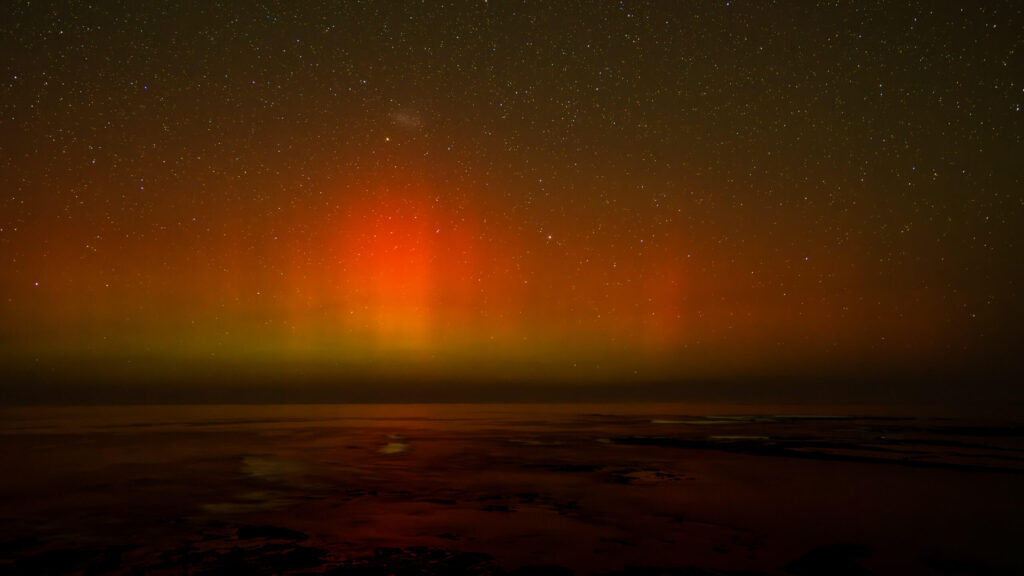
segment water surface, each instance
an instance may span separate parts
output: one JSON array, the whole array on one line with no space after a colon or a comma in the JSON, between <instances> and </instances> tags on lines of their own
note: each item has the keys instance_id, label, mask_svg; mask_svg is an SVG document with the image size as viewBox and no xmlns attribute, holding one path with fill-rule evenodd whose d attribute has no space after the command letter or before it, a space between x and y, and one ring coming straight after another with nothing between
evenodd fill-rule
<instances>
[{"instance_id":1,"label":"water surface","mask_svg":"<svg viewBox=\"0 0 1024 576\"><path fill-rule=\"evenodd\" d=\"M1017 546L1024 534L1024 422L1012 419L964 420L933 411L848 407L727 406L663 404L587 405L407 405L34 407L3 409L0 418L0 456L9 465L0 480L0 573L358 573L645 573L637 567L654 567L653 573L725 573L743 571L768 574L867 573L887 574L996 573L1024 570Z\"/></svg>"}]
</instances>

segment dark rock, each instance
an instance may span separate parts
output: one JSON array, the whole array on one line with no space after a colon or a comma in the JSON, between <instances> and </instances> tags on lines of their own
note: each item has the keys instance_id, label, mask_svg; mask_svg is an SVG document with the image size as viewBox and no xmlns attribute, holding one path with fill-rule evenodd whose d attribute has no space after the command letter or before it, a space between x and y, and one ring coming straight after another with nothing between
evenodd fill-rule
<instances>
[{"instance_id":1,"label":"dark rock","mask_svg":"<svg viewBox=\"0 0 1024 576\"><path fill-rule=\"evenodd\" d=\"M925 556L921 558L921 562L932 571L942 574L958 574L976 576L988 576L996 573L992 568L980 561L968 558L953 558L943 557Z\"/></svg>"},{"instance_id":2,"label":"dark rock","mask_svg":"<svg viewBox=\"0 0 1024 576\"><path fill-rule=\"evenodd\" d=\"M426 502L444 505L456 505L457 501L453 499L433 498L427 498L422 501Z\"/></svg>"},{"instance_id":3,"label":"dark rock","mask_svg":"<svg viewBox=\"0 0 1024 576\"><path fill-rule=\"evenodd\" d=\"M542 566L524 566L509 572L508 576L573 576L574 572L568 568L560 566L554 566L544 565Z\"/></svg>"},{"instance_id":4,"label":"dark rock","mask_svg":"<svg viewBox=\"0 0 1024 576\"><path fill-rule=\"evenodd\" d=\"M277 540L300 541L308 539L308 535L301 532L282 527L267 525L247 525L240 527L237 531L237 537L242 540L259 539L259 538Z\"/></svg>"},{"instance_id":5,"label":"dark rock","mask_svg":"<svg viewBox=\"0 0 1024 576\"><path fill-rule=\"evenodd\" d=\"M28 576L33 575L46 575L76 573L82 573L88 576L120 570L121 566L122 554L134 548L130 546L117 546L99 549L53 549L20 558L12 565L6 566L13 569L8 573Z\"/></svg>"},{"instance_id":6,"label":"dark rock","mask_svg":"<svg viewBox=\"0 0 1024 576\"><path fill-rule=\"evenodd\" d=\"M799 576L867 576L874 574L861 566L857 559L869 557L872 551L868 546L841 544L836 544L816 548L800 558L783 567L784 571Z\"/></svg>"}]
</instances>

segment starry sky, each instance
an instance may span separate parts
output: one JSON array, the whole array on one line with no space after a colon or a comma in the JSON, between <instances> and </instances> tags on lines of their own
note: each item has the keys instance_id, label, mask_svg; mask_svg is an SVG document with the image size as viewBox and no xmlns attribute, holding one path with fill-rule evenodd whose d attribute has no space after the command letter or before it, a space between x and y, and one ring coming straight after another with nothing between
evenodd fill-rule
<instances>
[{"instance_id":1,"label":"starry sky","mask_svg":"<svg viewBox=\"0 0 1024 576\"><path fill-rule=\"evenodd\" d=\"M215 387L237 401L312 386L328 394L387 385L420 391L571 388L576 391L655 389L680 396L735 390L731 400L771 396L798 380L821 399L843 399L866 389L879 398L987 392L997 398L1018 388L1024 153L1022 6L1009 2L538 2L5 2L0 9L0 360L3 396L85 399L170 389L184 399Z\"/></svg>"}]
</instances>

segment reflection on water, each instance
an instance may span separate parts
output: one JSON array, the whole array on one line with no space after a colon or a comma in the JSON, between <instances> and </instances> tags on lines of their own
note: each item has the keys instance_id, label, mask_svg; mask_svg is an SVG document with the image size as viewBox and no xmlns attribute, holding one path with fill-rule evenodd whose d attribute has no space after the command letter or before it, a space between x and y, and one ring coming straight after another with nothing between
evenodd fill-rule
<instances>
[{"instance_id":1,"label":"reflection on water","mask_svg":"<svg viewBox=\"0 0 1024 576\"><path fill-rule=\"evenodd\" d=\"M767 573L915 573L1020 571L1024 566L1014 547L1024 533L1024 425L1015 420L966 421L935 414L915 418L876 409L653 405L324 405L316 406L197 406L4 409L0 415L0 457L12 465L0 479L0 573L126 573L131 569L160 573L357 573L529 573L529 566L547 566L548 573L643 573L634 567L691 568L690 575L712 570L743 570Z\"/></svg>"}]
</instances>

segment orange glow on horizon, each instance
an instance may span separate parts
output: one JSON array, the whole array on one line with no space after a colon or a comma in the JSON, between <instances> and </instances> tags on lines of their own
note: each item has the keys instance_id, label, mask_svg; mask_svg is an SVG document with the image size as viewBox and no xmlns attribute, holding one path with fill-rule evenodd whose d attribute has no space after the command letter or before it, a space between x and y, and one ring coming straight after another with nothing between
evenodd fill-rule
<instances>
[{"instance_id":1,"label":"orange glow on horizon","mask_svg":"<svg viewBox=\"0 0 1024 576\"><path fill-rule=\"evenodd\" d=\"M40 286L19 287L17 313L33 319L34 354L116 356L120 354L244 363L254 361L359 366L371 371L409 362L424 377L466 376L489 369L500 373L512 366L525 378L665 378L722 373L754 368L849 362L879 347L873 335L884 322L859 314L862 256L853 245L846 258L830 260L832 284L809 283L789 261L755 243L731 252L711 232L684 226L686 212L666 206L670 218L629 221L630 212L608 216L579 211L548 220L541 206L531 208L535 224L527 226L472 186L447 191L441 178L424 169L413 179L378 174L345 180L345 189L322 188L329 200L321 206L297 204L278 211L231 213L197 231L196 239L166 248L162 236L142 232L137 243L97 243L104 259L75 256L74 234L50 249L62 262L39 267ZM924 314L936 303L921 299L918 308L900 311L922 318L915 333L890 331L887 355L927 354L940 340L919 337L931 325ZM115 263L118 275L98 273L104 263Z\"/></svg>"},{"instance_id":2,"label":"orange glow on horizon","mask_svg":"<svg viewBox=\"0 0 1024 576\"><path fill-rule=\"evenodd\" d=\"M345 288L343 297L348 308L348 322L364 323L379 346L420 349L427 346L436 329L433 304L440 286L438 254L440 226L435 209L426 202L408 195L360 202L351 207L341 223L340 244L339 281Z\"/></svg>"}]
</instances>

